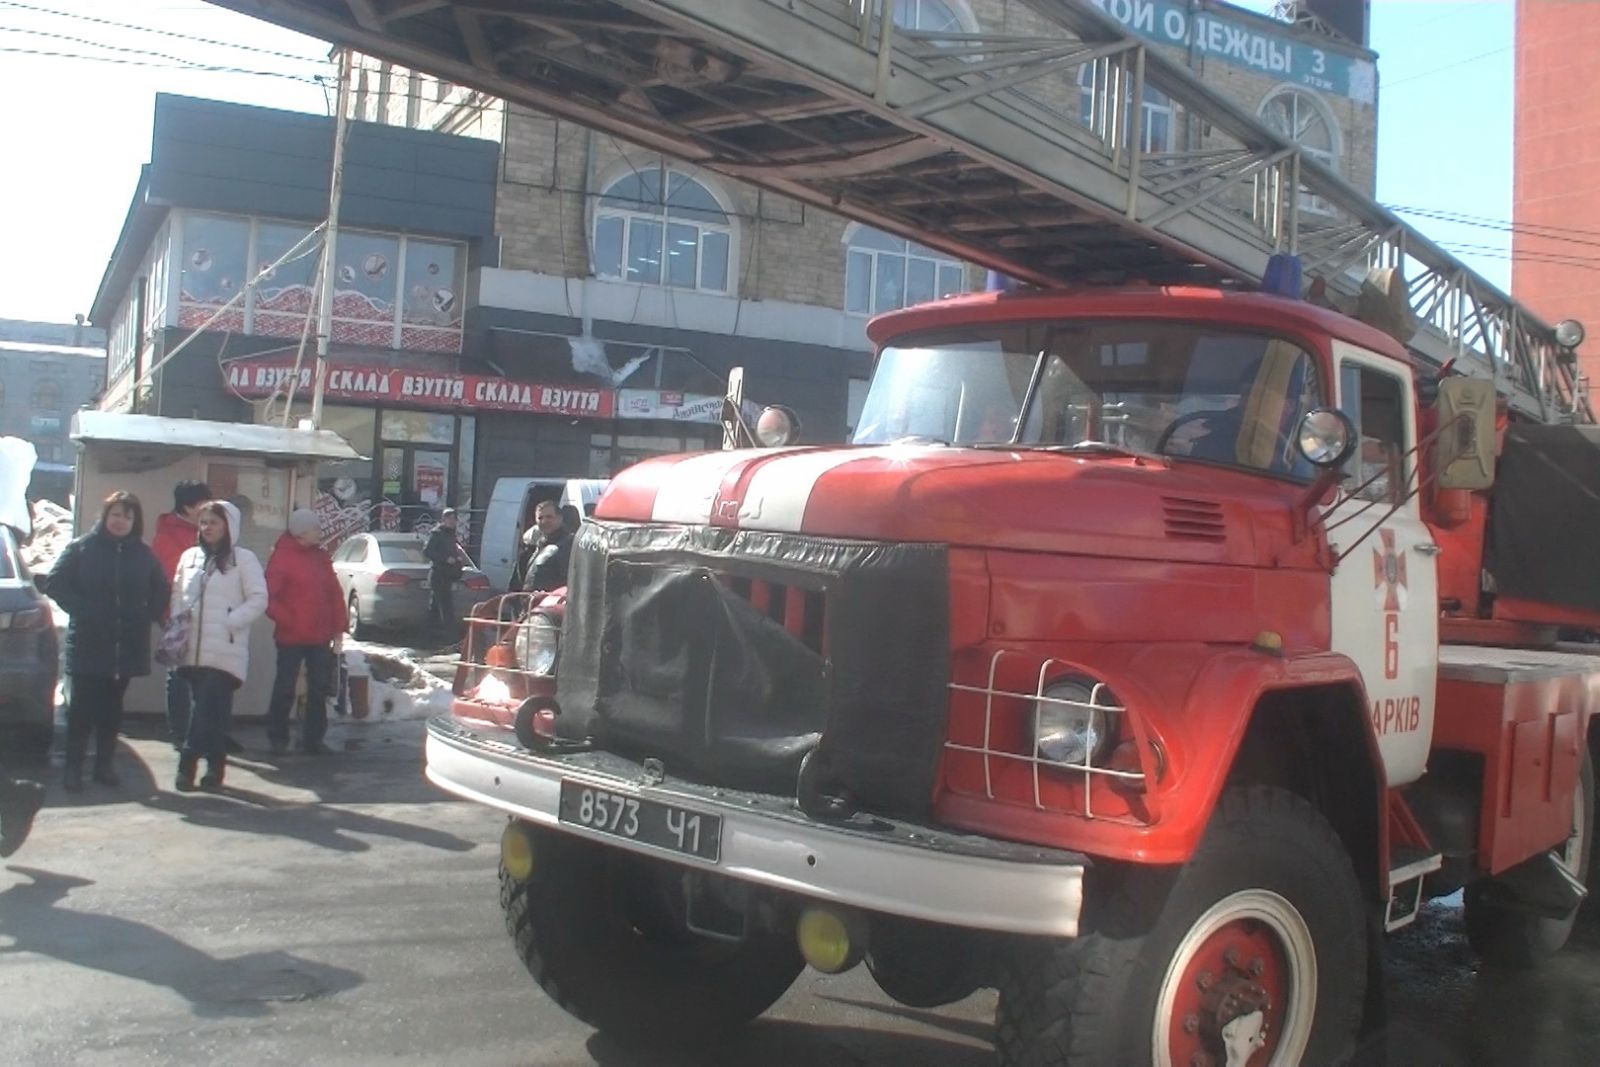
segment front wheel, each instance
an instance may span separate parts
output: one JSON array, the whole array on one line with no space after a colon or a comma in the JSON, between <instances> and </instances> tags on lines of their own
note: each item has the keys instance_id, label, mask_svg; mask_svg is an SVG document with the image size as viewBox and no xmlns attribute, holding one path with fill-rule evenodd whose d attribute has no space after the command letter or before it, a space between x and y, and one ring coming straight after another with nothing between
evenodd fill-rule
<instances>
[{"instance_id":1,"label":"front wheel","mask_svg":"<svg viewBox=\"0 0 1600 1067\"><path fill-rule=\"evenodd\" d=\"M1367 922L1360 888L1347 853L1327 821L1306 800L1282 790L1252 786L1224 793L1204 838L1187 865L1172 872L1129 868L1105 898L1089 901L1084 935L1069 941L1033 942L1018 950L1003 968L996 1048L1005 1067L1078 1067L1125 1062L1174 1067L1203 1064L1267 1067L1342 1063L1354 1053L1366 986Z\"/></svg>"},{"instance_id":2,"label":"front wheel","mask_svg":"<svg viewBox=\"0 0 1600 1067\"><path fill-rule=\"evenodd\" d=\"M804 966L792 937L756 931L739 941L716 940L690 932L671 904L671 887L681 876L676 868L555 832L535 833L533 874L520 882L501 867L501 897L508 929L524 964L546 993L570 1014L601 1031L626 1042L683 1045L709 1042L760 1015L787 990Z\"/></svg>"}]
</instances>

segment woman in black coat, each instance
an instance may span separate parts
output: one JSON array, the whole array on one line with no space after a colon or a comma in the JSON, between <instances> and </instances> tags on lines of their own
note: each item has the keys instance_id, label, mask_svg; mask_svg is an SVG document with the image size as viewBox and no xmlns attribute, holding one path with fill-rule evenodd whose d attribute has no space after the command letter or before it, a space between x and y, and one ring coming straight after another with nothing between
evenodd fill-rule
<instances>
[{"instance_id":1,"label":"woman in black coat","mask_svg":"<svg viewBox=\"0 0 1600 1067\"><path fill-rule=\"evenodd\" d=\"M100 520L90 533L69 543L45 581L45 591L69 617L64 661L70 680L64 786L69 792L82 789L82 767L91 732L95 738L94 781L115 787L120 782L113 765L128 680L150 674L152 626L162 620L168 604L170 583L153 552L143 541L142 507L133 493L115 492L105 499Z\"/></svg>"}]
</instances>

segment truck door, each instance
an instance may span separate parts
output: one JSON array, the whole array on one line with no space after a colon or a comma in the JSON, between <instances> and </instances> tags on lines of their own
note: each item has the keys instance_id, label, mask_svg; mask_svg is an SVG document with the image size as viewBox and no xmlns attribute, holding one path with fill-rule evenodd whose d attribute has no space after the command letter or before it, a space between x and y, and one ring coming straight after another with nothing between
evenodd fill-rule
<instances>
[{"instance_id":1,"label":"truck door","mask_svg":"<svg viewBox=\"0 0 1600 1067\"><path fill-rule=\"evenodd\" d=\"M1340 498L1325 514L1329 538L1340 561L1332 580L1332 646L1355 662L1362 672L1370 717L1391 787L1418 779L1425 769L1433 728L1438 641L1436 545L1422 518L1415 488L1419 474L1414 457L1408 454L1416 435L1410 378L1394 367L1393 361L1336 339L1334 348L1340 406L1358 429L1358 442Z\"/></svg>"}]
</instances>

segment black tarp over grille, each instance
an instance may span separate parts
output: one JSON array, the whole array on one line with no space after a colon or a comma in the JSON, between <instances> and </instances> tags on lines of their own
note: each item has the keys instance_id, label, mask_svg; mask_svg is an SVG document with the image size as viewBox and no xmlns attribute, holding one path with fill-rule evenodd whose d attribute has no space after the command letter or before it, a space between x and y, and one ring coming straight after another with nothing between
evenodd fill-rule
<instances>
[{"instance_id":1,"label":"black tarp over grille","mask_svg":"<svg viewBox=\"0 0 1600 1067\"><path fill-rule=\"evenodd\" d=\"M734 787L792 796L801 759L817 747L832 788L844 790L865 808L902 817L926 813L944 735L948 652L948 577L944 546L866 543L754 531L590 521L581 528L574 545L558 681L559 735L636 757L658 756L669 772ZM826 614L822 625L812 618L801 633L750 597L751 586L777 589Z\"/></svg>"},{"instance_id":2,"label":"black tarp over grille","mask_svg":"<svg viewBox=\"0 0 1600 1067\"><path fill-rule=\"evenodd\" d=\"M1495 479L1486 563L1499 594L1592 612L1600 612L1600 545L1595 544L1600 525L1600 427L1515 424L1508 427Z\"/></svg>"}]
</instances>

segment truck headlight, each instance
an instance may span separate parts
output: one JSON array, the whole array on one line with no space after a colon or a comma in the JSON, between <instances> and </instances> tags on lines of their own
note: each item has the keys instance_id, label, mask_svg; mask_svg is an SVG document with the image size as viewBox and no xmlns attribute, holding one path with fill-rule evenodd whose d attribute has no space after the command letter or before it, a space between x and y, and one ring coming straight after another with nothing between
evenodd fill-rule
<instances>
[{"instance_id":1,"label":"truck headlight","mask_svg":"<svg viewBox=\"0 0 1600 1067\"><path fill-rule=\"evenodd\" d=\"M553 673L559 648L559 630L554 620L543 614L535 614L518 626L514 642L516 658L523 670L535 675L548 675Z\"/></svg>"},{"instance_id":2,"label":"truck headlight","mask_svg":"<svg viewBox=\"0 0 1600 1067\"><path fill-rule=\"evenodd\" d=\"M1070 766L1085 766L1100 762L1111 748L1114 740L1115 726L1107 711L1119 709L1106 686L1083 679L1070 679L1054 682L1047 686L1035 704L1035 748L1038 756L1044 760Z\"/></svg>"}]
</instances>

